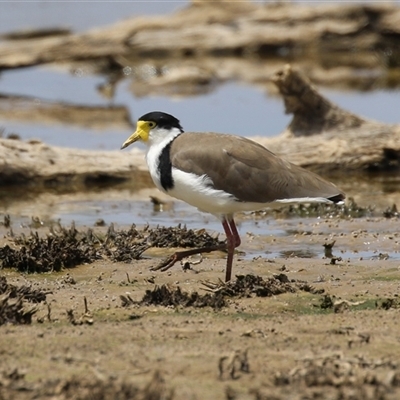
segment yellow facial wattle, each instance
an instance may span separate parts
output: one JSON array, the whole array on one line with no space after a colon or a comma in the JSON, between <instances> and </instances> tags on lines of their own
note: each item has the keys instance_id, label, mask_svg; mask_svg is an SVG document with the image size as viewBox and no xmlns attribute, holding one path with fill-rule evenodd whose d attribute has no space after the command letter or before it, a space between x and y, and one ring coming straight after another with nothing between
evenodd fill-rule
<instances>
[{"instance_id":1,"label":"yellow facial wattle","mask_svg":"<svg viewBox=\"0 0 400 400\"><path fill-rule=\"evenodd\" d=\"M127 147L133 143L140 140L144 142L148 141L149 135L149 133L151 129L149 122L145 121L138 121L136 131L125 141L121 147L121 149L123 149Z\"/></svg>"}]
</instances>

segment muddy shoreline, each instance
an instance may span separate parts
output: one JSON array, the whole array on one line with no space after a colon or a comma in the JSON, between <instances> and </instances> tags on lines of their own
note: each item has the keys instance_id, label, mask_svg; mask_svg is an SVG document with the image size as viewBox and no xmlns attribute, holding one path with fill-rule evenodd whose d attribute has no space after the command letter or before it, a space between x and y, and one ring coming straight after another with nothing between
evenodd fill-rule
<instances>
[{"instance_id":1,"label":"muddy shoreline","mask_svg":"<svg viewBox=\"0 0 400 400\"><path fill-rule=\"evenodd\" d=\"M9 269L3 269L2 274L10 285L29 287L46 293L46 301L35 304L24 302L25 309L36 308L30 325L4 325L0 327L4 339L0 344L3 362L0 392L6 399L29 399L46 394L58 399L87 398L95 386L105 398L203 398L267 399L273 394L278 399L299 399L312 395L324 398L343 399L396 399L400 389L398 384L400 351L397 322L399 281L399 257L360 256L363 247L400 251L400 238L397 231L398 218L381 220L377 219L332 220L320 221L305 218L298 222L298 233L270 240L267 246L264 238L245 234L242 248L246 252L259 246L282 248L300 244L306 248L315 240L321 249L313 258L291 255L271 258L267 255L249 260L237 254L234 267L235 280L248 275L266 280L276 276L287 276L287 286L302 281L313 290L307 292L296 289L265 297L250 293L243 297L227 296L223 308L175 305L139 304L144 295L161 287L201 296L212 293L202 282L212 282L217 288L225 266L223 253L211 256L185 270L178 266L165 273L149 270L165 252L148 253L151 258L128 262L113 262L106 258L58 272L39 274L21 274ZM346 248L354 251L353 256L333 263L323 256L323 242L336 239L333 254L341 256ZM157 383L154 397L145 392L154 379ZM2 247L11 241L3 227ZM135 397L124 392L127 386L138 391ZM339 374L327 366L332 363L342 369ZM134 301L129 306L123 298ZM319 364L324 359L325 369ZM75 389L69 390L72 381Z\"/></svg>"}]
</instances>

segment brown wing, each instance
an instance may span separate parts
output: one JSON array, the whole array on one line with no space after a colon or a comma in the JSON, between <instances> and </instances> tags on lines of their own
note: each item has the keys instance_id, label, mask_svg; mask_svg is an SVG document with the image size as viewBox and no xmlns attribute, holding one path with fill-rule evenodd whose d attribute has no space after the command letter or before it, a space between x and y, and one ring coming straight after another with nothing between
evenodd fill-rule
<instances>
[{"instance_id":1,"label":"brown wing","mask_svg":"<svg viewBox=\"0 0 400 400\"><path fill-rule=\"evenodd\" d=\"M171 162L173 166L187 172L210 177L215 188L232 194L240 201L267 203L275 200L308 197L320 197L329 198L338 196L337 200L344 198L344 194L333 184L313 173L279 158L274 154L262 146L245 138L223 134L209 133L183 133L174 140L171 147Z\"/></svg>"}]
</instances>

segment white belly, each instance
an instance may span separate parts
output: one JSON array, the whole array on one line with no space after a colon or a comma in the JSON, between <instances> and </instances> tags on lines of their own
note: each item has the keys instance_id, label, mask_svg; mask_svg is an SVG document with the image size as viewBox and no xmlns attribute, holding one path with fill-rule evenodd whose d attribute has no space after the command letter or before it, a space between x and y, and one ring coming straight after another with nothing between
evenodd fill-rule
<instances>
[{"instance_id":1,"label":"white belly","mask_svg":"<svg viewBox=\"0 0 400 400\"><path fill-rule=\"evenodd\" d=\"M174 184L174 188L166 192L172 196L188 203L202 211L208 212L218 216L233 214L240 211L245 211L258 210L266 206L262 203L254 203L240 202L235 200L234 196L221 190L217 190L212 188L210 179L205 176L200 176L193 174L184 172L173 168L172 173Z\"/></svg>"}]
</instances>

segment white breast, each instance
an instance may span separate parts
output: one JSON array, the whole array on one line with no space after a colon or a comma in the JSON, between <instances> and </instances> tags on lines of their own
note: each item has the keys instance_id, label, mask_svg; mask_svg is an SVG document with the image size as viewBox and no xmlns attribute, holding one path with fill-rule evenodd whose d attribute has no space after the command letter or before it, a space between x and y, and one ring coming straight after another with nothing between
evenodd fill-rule
<instances>
[{"instance_id":1,"label":"white breast","mask_svg":"<svg viewBox=\"0 0 400 400\"><path fill-rule=\"evenodd\" d=\"M165 192L164 188L161 185L160 180L160 176L158 168L160 154L163 148L168 144L171 139L165 138L169 140L167 140L156 143L149 147L146 155L146 159L150 174L155 184L159 190Z\"/></svg>"}]
</instances>

